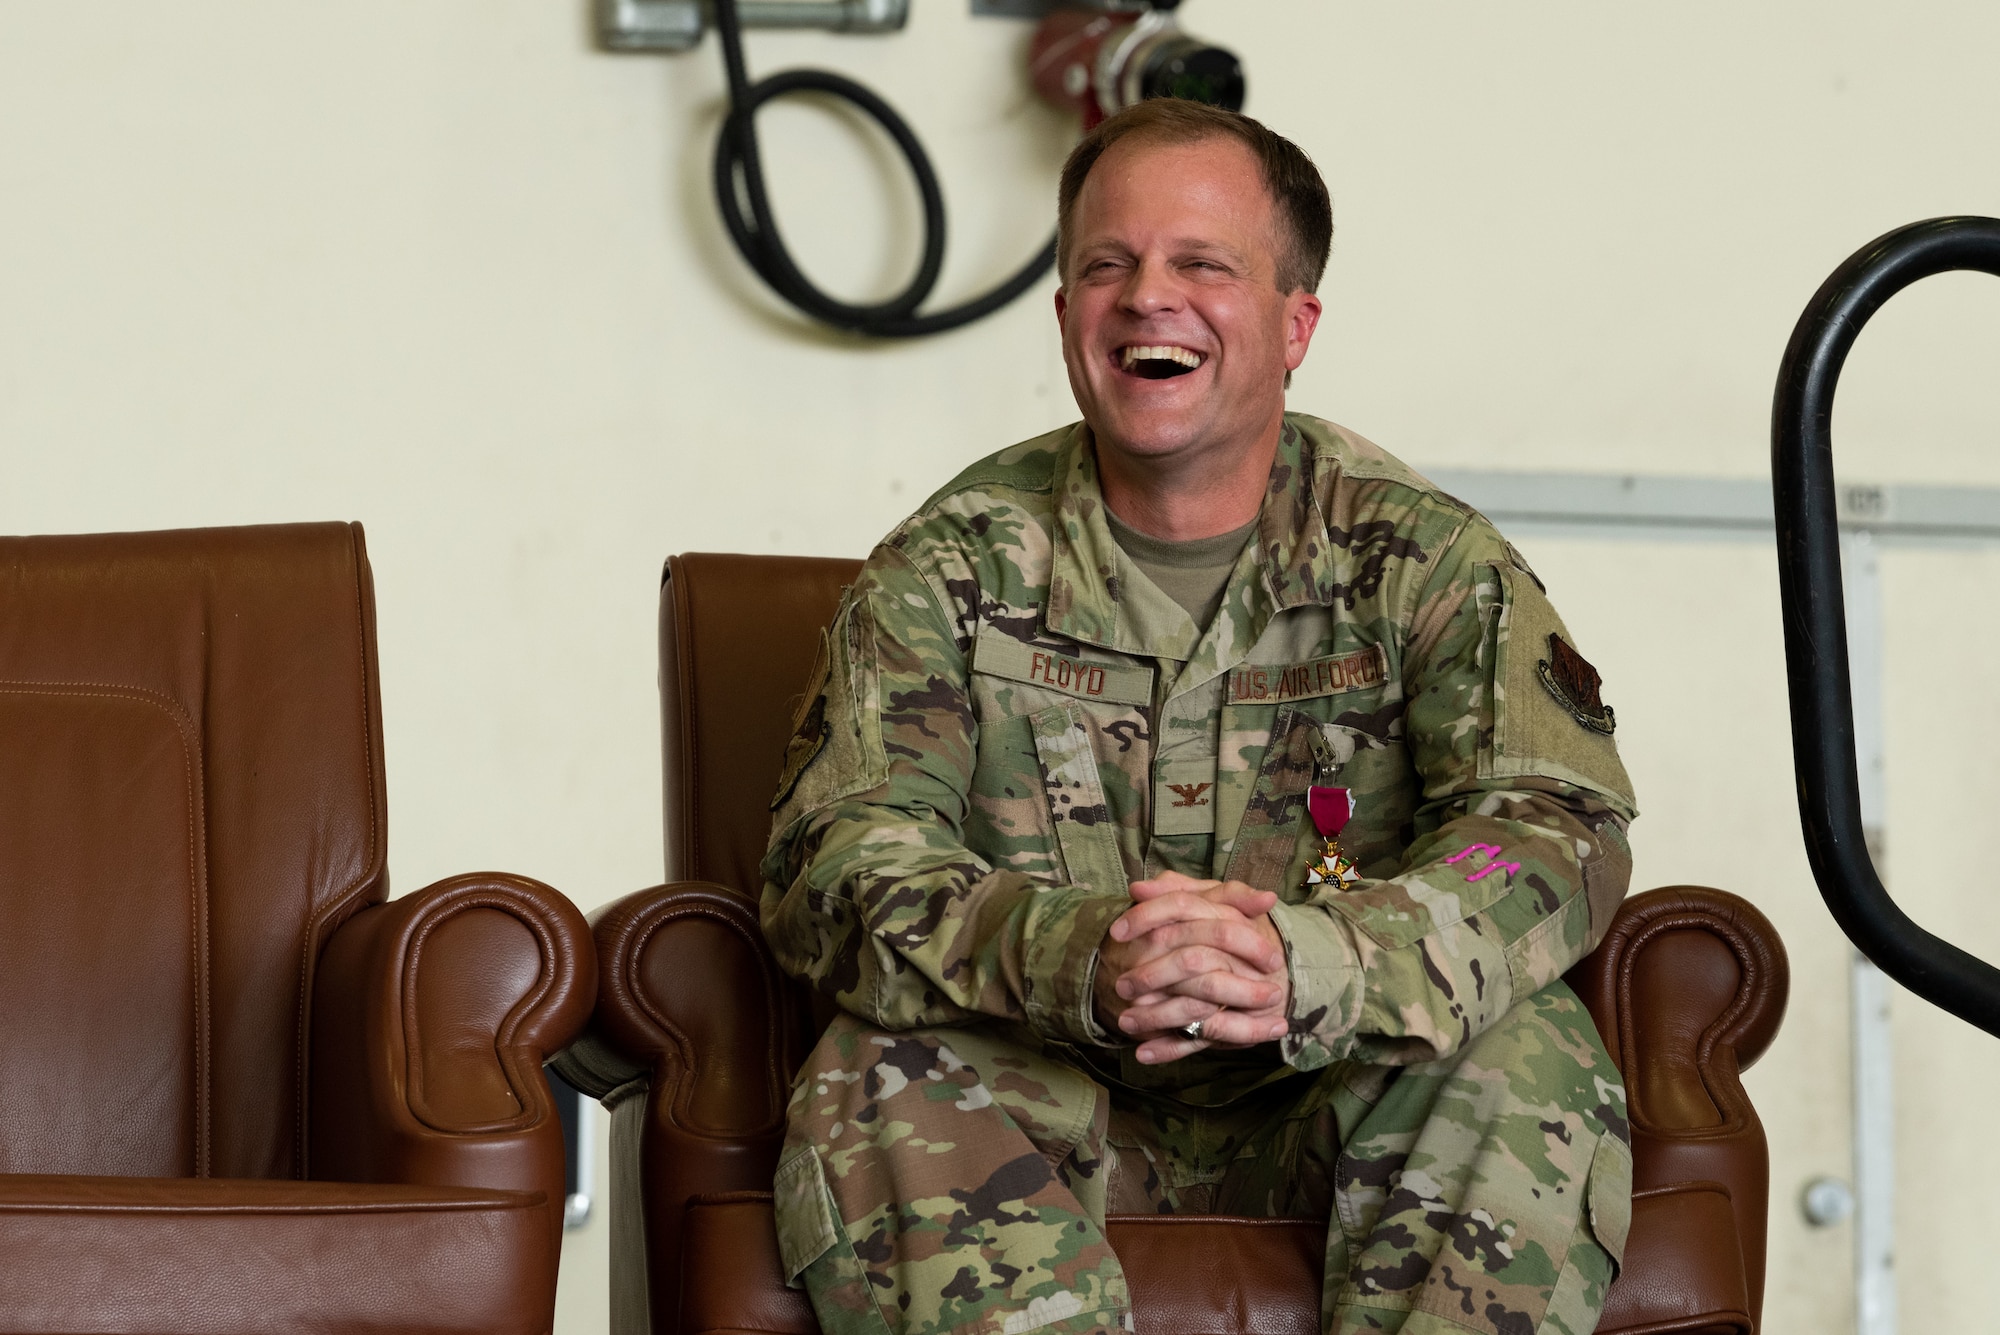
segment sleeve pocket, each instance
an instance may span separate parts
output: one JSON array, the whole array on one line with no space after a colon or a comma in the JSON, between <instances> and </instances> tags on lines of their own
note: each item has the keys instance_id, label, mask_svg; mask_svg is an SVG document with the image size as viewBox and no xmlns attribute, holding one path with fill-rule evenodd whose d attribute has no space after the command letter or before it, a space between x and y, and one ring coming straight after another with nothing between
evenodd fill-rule
<instances>
[{"instance_id":1,"label":"sleeve pocket","mask_svg":"<svg viewBox=\"0 0 2000 1335\"><path fill-rule=\"evenodd\" d=\"M1489 623L1486 659L1491 665L1491 740L1479 752L1480 778L1535 776L1573 783L1599 793L1628 818L1635 813L1632 786L1610 734L1579 720L1553 684L1551 662L1566 653L1578 662L1567 630L1551 604L1527 574L1506 564L1487 565L1499 588L1498 608Z\"/></svg>"},{"instance_id":2,"label":"sleeve pocket","mask_svg":"<svg viewBox=\"0 0 2000 1335\"><path fill-rule=\"evenodd\" d=\"M822 640L821 655L795 723L773 809L773 833L783 831L800 817L859 792L879 786L886 778L887 764L879 731L874 626L865 595L853 590Z\"/></svg>"}]
</instances>

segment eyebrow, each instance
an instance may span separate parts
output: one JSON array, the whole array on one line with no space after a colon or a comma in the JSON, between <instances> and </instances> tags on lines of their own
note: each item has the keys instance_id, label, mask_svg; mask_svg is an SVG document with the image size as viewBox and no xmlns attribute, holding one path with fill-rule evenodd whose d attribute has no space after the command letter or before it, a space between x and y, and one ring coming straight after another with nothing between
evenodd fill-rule
<instances>
[{"instance_id":1,"label":"eyebrow","mask_svg":"<svg viewBox=\"0 0 2000 1335\"><path fill-rule=\"evenodd\" d=\"M1196 253L1226 258L1244 267L1249 267L1253 258L1231 246L1216 242L1190 239L1175 243L1174 250L1178 253Z\"/></svg>"},{"instance_id":2,"label":"eyebrow","mask_svg":"<svg viewBox=\"0 0 2000 1335\"><path fill-rule=\"evenodd\" d=\"M1167 248L1170 254L1194 254L1224 258L1243 268L1251 267L1253 257L1235 248L1216 241L1184 237L1170 242ZM1132 254L1131 249L1120 242L1107 239L1079 246L1075 253L1078 258L1108 254Z\"/></svg>"}]
</instances>

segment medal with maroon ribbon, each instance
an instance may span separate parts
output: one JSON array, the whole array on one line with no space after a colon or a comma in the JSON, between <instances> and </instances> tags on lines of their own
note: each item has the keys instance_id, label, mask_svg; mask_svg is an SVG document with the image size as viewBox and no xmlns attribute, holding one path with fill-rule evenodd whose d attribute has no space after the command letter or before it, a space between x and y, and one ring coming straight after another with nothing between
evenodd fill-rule
<instances>
[{"instance_id":1,"label":"medal with maroon ribbon","mask_svg":"<svg viewBox=\"0 0 2000 1335\"><path fill-rule=\"evenodd\" d=\"M1342 887L1360 879L1357 870L1340 845L1339 836L1354 812L1354 797L1348 788L1316 782L1308 786L1306 794L1307 813L1324 841L1320 857L1308 867L1305 880L1308 885L1331 884ZM1316 725L1309 738L1316 761L1315 779L1331 779L1339 767L1332 745Z\"/></svg>"},{"instance_id":2,"label":"medal with maroon ribbon","mask_svg":"<svg viewBox=\"0 0 2000 1335\"><path fill-rule=\"evenodd\" d=\"M1352 815L1354 803L1349 788L1315 785L1307 789L1307 811L1324 842L1319 859L1308 867L1305 878L1308 885L1331 883L1342 887L1359 879L1355 866L1342 850L1338 836Z\"/></svg>"}]
</instances>

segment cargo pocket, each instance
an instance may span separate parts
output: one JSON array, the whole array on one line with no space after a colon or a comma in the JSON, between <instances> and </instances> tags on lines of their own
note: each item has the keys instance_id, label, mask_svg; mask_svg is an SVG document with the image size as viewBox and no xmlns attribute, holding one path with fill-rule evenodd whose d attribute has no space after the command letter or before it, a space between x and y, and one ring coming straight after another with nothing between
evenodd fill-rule
<instances>
[{"instance_id":1,"label":"cargo pocket","mask_svg":"<svg viewBox=\"0 0 2000 1335\"><path fill-rule=\"evenodd\" d=\"M1130 887L1118 846L1116 831L1092 745L1091 727L1082 706L1069 700L1036 712L1032 719L1037 756L1041 764L1050 816L1064 864L1064 879L1070 884L1095 893L1124 895Z\"/></svg>"},{"instance_id":2,"label":"cargo pocket","mask_svg":"<svg viewBox=\"0 0 2000 1335\"><path fill-rule=\"evenodd\" d=\"M1631 1153L1626 1143L1610 1135L1603 1135L1595 1148L1585 1187L1582 1218L1578 1222L1542 1321L1534 1328L1539 1332L1594 1330L1606 1304L1610 1287L1621 1268L1631 1220Z\"/></svg>"},{"instance_id":3,"label":"cargo pocket","mask_svg":"<svg viewBox=\"0 0 2000 1335\"><path fill-rule=\"evenodd\" d=\"M838 1242L840 1236L818 1154L807 1145L780 1164L774 1179L774 1210L780 1254L786 1285L795 1288L800 1287L799 1276Z\"/></svg>"},{"instance_id":4,"label":"cargo pocket","mask_svg":"<svg viewBox=\"0 0 2000 1335\"><path fill-rule=\"evenodd\" d=\"M1588 1221L1592 1233L1611 1258L1614 1274L1621 1269L1629 1234L1632 1210L1632 1158L1629 1146L1612 1136L1603 1136L1600 1140L1593 1158L1587 1185Z\"/></svg>"},{"instance_id":5,"label":"cargo pocket","mask_svg":"<svg viewBox=\"0 0 2000 1335\"><path fill-rule=\"evenodd\" d=\"M1491 743L1479 751L1480 778L1538 776L1574 783L1601 794L1628 817L1634 812L1633 788L1612 739L1616 716L1598 700L1596 672L1576 651L1566 628L1531 576L1509 565L1487 564L1480 571L1497 582L1499 595L1489 623L1486 659L1491 665Z\"/></svg>"}]
</instances>

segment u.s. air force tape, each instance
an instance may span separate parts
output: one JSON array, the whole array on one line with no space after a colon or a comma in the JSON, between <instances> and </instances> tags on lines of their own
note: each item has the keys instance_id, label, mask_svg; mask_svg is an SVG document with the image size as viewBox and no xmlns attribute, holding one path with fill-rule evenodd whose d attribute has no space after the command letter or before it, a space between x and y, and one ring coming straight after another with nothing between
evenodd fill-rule
<instances>
[{"instance_id":1,"label":"u.s. air force tape","mask_svg":"<svg viewBox=\"0 0 2000 1335\"><path fill-rule=\"evenodd\" d=\"M1370 688L1382 684L1386 673L1386 656L1379 643L1349 653L1315 658L1289 664L1258 665L1247 664L1234 669L1229 676L1229 703L1285 703Z\"/></svg>"}]
</instances>

